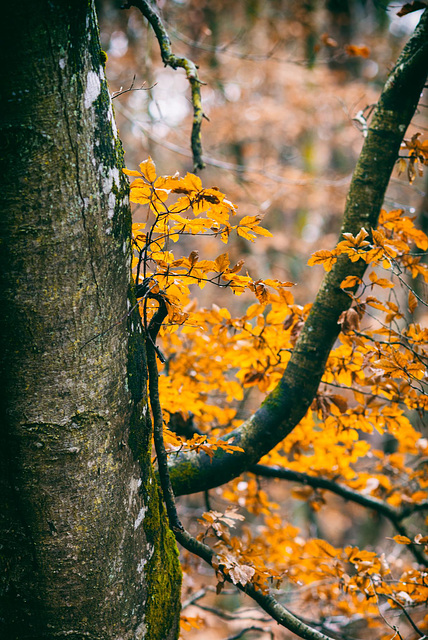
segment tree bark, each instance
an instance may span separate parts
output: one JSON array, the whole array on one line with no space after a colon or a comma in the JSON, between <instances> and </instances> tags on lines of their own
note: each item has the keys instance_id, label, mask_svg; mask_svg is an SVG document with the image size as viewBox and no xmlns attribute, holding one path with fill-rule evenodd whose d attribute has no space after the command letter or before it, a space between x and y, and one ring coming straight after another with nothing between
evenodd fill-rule
<instances>
[{"instance_id":1,"label":"tree bark","mask_svg":"<svg viewBox=\"0 0 428 640\"><path fill-rule=\"evenodd\" d=\"M150 463L151 425L147 416L144 341L137 313L128 314L135 300L130 287L130 216L126 182L122 175L122 154L104 74L95 14L91 2L57 0L36 2L22 1L3 8L2 81L2 213L0 261L1 351L0 538L3 565L0 578L0 636L9 640L70 639L112 640L171 639L178 637L180 575L175 541L169 530Z\"/></svg>"}]
</instances>

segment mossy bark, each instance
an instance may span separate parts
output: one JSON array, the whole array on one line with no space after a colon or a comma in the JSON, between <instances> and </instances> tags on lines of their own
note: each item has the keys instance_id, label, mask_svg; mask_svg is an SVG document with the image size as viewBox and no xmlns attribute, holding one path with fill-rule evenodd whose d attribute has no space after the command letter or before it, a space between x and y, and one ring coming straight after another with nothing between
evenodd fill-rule
<instances>
[{"instance_id":1,"label":"mossy bark","mask_svg":"<svg viewBox=\"0 0 428 640\"><path fill-rule=\"evenodd\" d=\"M130 217L126 182L121 174L122 153L105 80L93 3L80 0L46 0L36 3L25 0L3 8L2 69L2 212L0 266L1 441L0 446L0 538L2 567L0 577L0 636L9 640L71 639L76 640L161 640L177 638L180 588L180 576L175 541L169 531L150 463L151 433L147 416L144 342L138 317L128 314L133 303L130 285Z\"/></svg>"}]
</instances>

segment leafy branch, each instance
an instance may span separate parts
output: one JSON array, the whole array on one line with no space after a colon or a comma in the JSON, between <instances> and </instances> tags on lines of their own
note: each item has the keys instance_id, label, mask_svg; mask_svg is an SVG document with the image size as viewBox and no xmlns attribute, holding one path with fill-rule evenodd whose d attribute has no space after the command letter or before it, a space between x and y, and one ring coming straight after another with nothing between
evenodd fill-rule
<instances>
[{"instance_id":1,"label":"leafy branch","mask_svg":"<svg viewBox=\"0 0 428 640\"><path fill-rule=\"evenodd\" d=\"M163 438L163 420L159 394L157 365L155 348L152 340L148 338L146 342L149 379L149 394L152 413L155 448L158 462L159 476L170 527L179 543L186 549L201 558L211 566L222 573L224 580L234 583L236 587L254 599L277 623L286 628L305 640L333 640L330 637L308 626L275 600L272 595L263 593L257 589L249 582L242 584L234 581L226 572L222 571L222 565L218 562L215 552L207 545L198 540L185 530L178 516L172 487L169 474L167 455ZM160 308L158 312L157 323L166 315L166 309Z\"/></svg>"},{"instance_id":2,"label":"leafy branch","mask_svg":"<svg viewBox=\"0 0 428 640\"><path fill-rule=\"evenodd\" d=\"M314 398L325 369L326 362L339 331L338 322L341 314L350 307L350 296L342 290L341 283L349 275L362 279L367 265L362 259L352 263L347 256L341 255L326 275L303 328L281 380L250 419L238 428L226 435L225 439L234 438L234 443L244 449L243 453L237 452L232 455L219 452L211 460L201 455L184 454L178 457L169 469L176 496L218 486L236 477L254 464L289 434L302 419ZM342 229L342 233L357 235L363 226L375 229L388 183L406 130L414 113L427 76L428 26L428 11L425 11L415 32L406 45L386 83L374 112L365 142L353 176L347 199Z\"/></svg>"}]
</instances>

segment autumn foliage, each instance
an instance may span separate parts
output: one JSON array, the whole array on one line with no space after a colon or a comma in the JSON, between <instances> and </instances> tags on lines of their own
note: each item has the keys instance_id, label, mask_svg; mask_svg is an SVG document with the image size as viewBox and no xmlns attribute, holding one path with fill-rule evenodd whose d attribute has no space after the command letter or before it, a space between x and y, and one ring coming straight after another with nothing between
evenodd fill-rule
<instances>
[{"instance_id":1,"label":"autumn foliage","mask_svg":"<svg viewBox=\"0 0 428 640\"><path fill-rule=\"evenodd\" d=\"M237 478L222 488L223 511L212 509L200 515L198 539L213 546L218 594L227 576L235 585L251 583L263 593L272 586L298 590L301 609L312 603L321 619L364 619L376 638L393 638L397 635L388 619L390 610L409 611L410 629L428 630L428 617L418 612L428 599L427 540L419 517L407 530L403 520L428 508L427 441L415 426L427 408L426 375L428 331L412 319L419 305L426 305L411 283L419 277L428 282L428 270L419 253L428 251L428 238L403 210L382 211L377 229L363 229L355 236L346 232L335 248L316 251L308 262L329 271L337 260L363 261L368 265L363 280L353 275L344 279L341 286L352 299L352 305L339 319L341 334L329 357L318 393L304 418L286 439L260 461L280 477L279 469L295 474L294 498L305 502L314 514L325 507L331 491L386 516L395 530L388 538L390 553L351 545L340 548L319 537L305 537L299 528L281 518L279 506L268 492L275 484L263 488L253 473ZM159 334L161 366L159 384L164 421L164 439L170 456L181 450L203 451L211 456L219 447L232 454L238 447L220 437L239 424L245 397L251 387L268 394L280 380L311 305L296 305L291 291L292 283L254 278L246 272L242 259L233 265L225 251L213 259L205 259L198 253L198 237L217 236L220 248L233 233L253 243L259 235L270 236L257 216L239 216L236 208L217 187L205 188L198 176L159 176L150 157L137 170L123 170L131 177L131 201L147 208L146 222L133 224L133 267L137 285L144 285L144 294L139 301L142 322L147 328L162 299L169 312ZM238 296L248 289L255 297L242 316L233 318L229 311L214 304L208 309L199 309L192 295L192 287L219 286ZM181 244L190 236L194 250L182 256ZM200 625L196 618L184 616L183 629ZM394 443L385 449L382 438ZM246 523L257 521L256 529ZM180 431L179 424L190 427Z\"/></svg>"}]
</instances>

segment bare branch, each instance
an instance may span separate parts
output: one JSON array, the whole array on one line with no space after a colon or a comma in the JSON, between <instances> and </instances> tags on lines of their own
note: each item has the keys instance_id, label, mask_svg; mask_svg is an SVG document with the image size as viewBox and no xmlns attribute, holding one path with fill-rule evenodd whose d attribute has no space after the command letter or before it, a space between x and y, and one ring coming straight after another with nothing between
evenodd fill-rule
<instances>
[{"instance_id":1,"label":"bare branch","mask_svg":"<svg viewBox=\"0 0 428 640\"><path fill-rule=\"evenodd\" d=\"M169 66L173 69L182 68L184 69L191 88L193 111L193 121L191 139L191 146L193 155L194 169L196 171L205 167L202 157L201 128L202 122L204 115L202 108L200 85L202 84L198 75L197 66L190 60L184 57L177 57L172 51L170 39L161 19L155 9L150 5L149 1L143 0L128 0L122 7L127 9L133 6L140 10L143 15L148 21L153 29L159 44L162 58L165 66Z\"/></svg>"}]
</instances>

